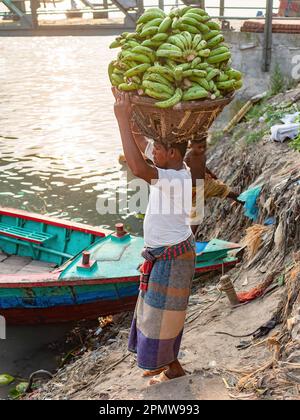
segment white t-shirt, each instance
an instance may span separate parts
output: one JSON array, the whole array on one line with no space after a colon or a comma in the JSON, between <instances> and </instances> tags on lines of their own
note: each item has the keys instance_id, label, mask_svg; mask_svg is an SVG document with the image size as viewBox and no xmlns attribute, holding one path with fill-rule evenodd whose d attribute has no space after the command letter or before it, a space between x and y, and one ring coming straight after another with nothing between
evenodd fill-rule
<instances>
[{"instance_id":1,"label":"white t-shirt","mask_svg":"<svg viewBox=\"0 0 300 420\"><path fill-rule=\"evenodd\" d=\"M190 226L190 215L192 203L192 181L190 172L185 163L183 169L179 170L157 168L158 172L158 178L157 182L150 186L150 192L149 201L144 221L144 234L145 246L153 248L157 248L163 246L174 245L186 240L192 233ZM149 142L145 151L145 156L153 161L153 144Z\"/></svg>"}]
</instances>

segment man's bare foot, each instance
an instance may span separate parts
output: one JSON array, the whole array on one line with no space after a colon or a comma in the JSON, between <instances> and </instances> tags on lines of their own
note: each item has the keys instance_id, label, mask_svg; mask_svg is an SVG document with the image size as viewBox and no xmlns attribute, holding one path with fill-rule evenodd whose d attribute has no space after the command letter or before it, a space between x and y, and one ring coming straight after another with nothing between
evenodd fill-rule
<instances>
[{"instance_id":1,"label":"man's bare foot","mask_svg":"<svg viewBox=\"0 0 300 420\"><path fill-rule=\"evenodd\" d=\"M150 377L152 376L159 375L159 374L167 369L166 367L164 367L154 370L152 370L144 371L142 375L142 377Z\"/></svg>"},{"instance_id":2,"label":"man's bare foot","mask_svg":"<svg viewBox=\"0 0 300 420\"><path fill-rule=\"evenodd\" d=\"M168 369L165 372L166 376L170 379L174 379L185 375L185 372L178 360L175 360L175 361L171 363L168 365Z\"/></svg>"},{"instance_id":3,"label":"man's bare foot","mask_svg":"<svg viewBox=\"0 0 300 420\"><path fill-rule=\"evenodd\" d=\"M177 360L169 364L167 369L163 370L160 374L154 377L149 381L149 385L153 385L168 381L177 378L181 377L185 375L185 373L181 365L178 360Z\"/></svg>"}]
</instances>

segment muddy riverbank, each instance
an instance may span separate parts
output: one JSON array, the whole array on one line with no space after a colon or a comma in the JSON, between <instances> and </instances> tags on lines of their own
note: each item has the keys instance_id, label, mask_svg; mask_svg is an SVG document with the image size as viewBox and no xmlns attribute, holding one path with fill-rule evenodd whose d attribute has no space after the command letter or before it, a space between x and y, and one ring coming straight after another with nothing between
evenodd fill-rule
<instances>
[{"instance_id":1,"label":"muddy riverbank","mask_svg":"<svg viewBox=\"0 0 300 420\"><path fill-rule=\"evenodd\" d=\"M187 373L185 377L150 386L137 367L135 357L127 352L127 344L131 314L108 324L100 333L99 346L86 352L56 374L55 378L39 390L26 398L33 399L168 399L172 400L189 399L299 399L299 358L300 268L300 242L298 217L300 206L300 153L292 150L287 143L281 144L270 141L270 125L279 120L283 112L289 112L300 104L294 101L300 89L278 96L253 109L246 119L230 135L221 138L219 143L211 148L208 166L234 189L241 191L258 185L262 185L262 192L258 201L258 218L254 223L246 217L242 207L233 205L229 202L214 199L207 204L205 220L199 231L200 237L205 236L206 240L216 237L243 243L244 254L238 266L229 273L238 292L248 292L243 295L244 303L235 308L231 307L226 297L217 287L221 275L195 280L189 305L184 336L179 358ZM265 224L271 218L273 223Z\"/></svg>"}]
</instances>

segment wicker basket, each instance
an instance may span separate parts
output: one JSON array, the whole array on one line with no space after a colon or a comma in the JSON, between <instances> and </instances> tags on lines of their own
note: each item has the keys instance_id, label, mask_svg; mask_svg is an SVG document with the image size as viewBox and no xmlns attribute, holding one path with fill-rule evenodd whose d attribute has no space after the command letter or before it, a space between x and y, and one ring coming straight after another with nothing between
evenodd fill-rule
<instances>
[{"instance_id":1,"label":"wicker basket","mask_svg":"<svg viewBox=\"0 0 300 420\"><path fill-rule=\"evenodd\" d=\"M173 143L184 142L191 140L203 140L207 135L208 130L217 117L228 104L232 101L234 94L224 98L216 100L211 100L182 102L171 108L165 109L161 109L155 106L156 100L148 97L140 96L132 93L130 97L133 111L133 118L143 135L154 140L169 144Z\"/></svg>"}]
</instances>

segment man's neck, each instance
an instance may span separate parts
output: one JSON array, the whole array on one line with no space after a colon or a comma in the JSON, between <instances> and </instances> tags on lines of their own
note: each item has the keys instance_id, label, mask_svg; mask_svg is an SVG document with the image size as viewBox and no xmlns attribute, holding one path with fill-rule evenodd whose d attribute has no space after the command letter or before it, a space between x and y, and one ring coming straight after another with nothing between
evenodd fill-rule
<instances>
[{"instance_id":1,"label":"man's neck","mask_svg":"<svg viewBox=\"0 0 300 420\"><path fill-rule=\"evenodd\" d=\"M166 169L170 169L177 170L177 171L182 170L184 166L182 161L178 162L174 163L174 162L168 164Z\"/></svg>"}]
</instances>

